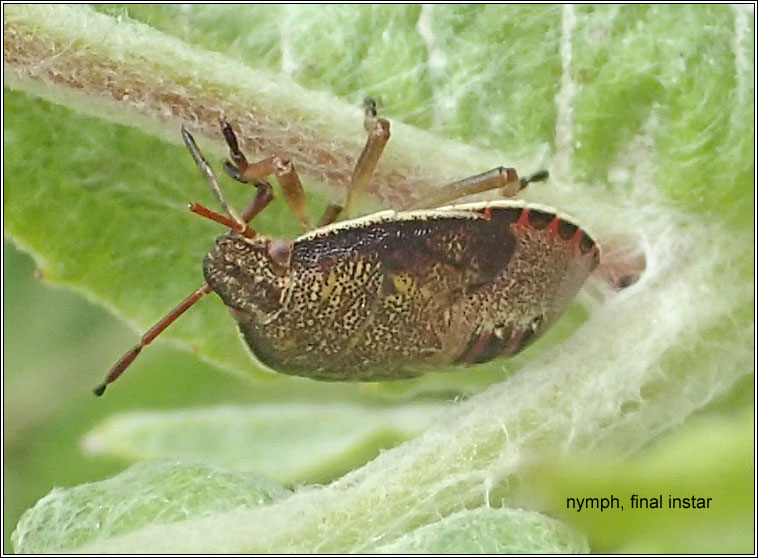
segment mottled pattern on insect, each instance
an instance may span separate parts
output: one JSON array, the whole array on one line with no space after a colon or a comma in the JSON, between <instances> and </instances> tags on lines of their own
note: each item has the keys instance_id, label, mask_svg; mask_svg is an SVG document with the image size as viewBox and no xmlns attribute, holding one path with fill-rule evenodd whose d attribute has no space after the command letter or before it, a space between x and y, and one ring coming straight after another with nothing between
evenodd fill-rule
<instances>
[{"instance_id":1,"label":"mottled pattern on insect","mask_svg":"<svg viewBox=\"0 0 758 558\"><path fill-rule=\"evenodd\" d=\"M218 239L202 265L206 283L143 336L142 340L117 363L95 393L101 394L157 335L190 306L210 291L218 294L231 311L252 354L263 365L276 371L323 380L366 381L409 378L451 364L474 364L520 352L562 314L599 261L599 249L590 236L568 218L549 208L514 200L449 205L470 194L496 189L504 196L512 196L532 182L548 178L545 171L520 179L514 169L501 167L442 187L412 206L338 222L341 213L350 215L373 173L389 137L389 122L377 117L373 101L366 105L367 143L356 164L344 204L331 204L313 229L300 180L291 162L272 157L251 165L240 150L230 124L221 122L231 157L224 170L237 181L255 184L257 194L239 215L227 205L210 168L186 128L181 131L186 144L226 214L219 214L195 203L190 209L231 229ZM273 198L267 176L277 175L285 198L306 233L290 241L257 235L248 224Z\"/></svg>"}]
</instances>

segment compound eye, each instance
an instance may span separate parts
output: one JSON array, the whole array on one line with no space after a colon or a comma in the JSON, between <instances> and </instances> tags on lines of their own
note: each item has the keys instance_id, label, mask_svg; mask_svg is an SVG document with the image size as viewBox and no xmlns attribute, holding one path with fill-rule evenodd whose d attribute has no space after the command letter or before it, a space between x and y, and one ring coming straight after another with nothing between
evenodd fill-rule
<instances>
[{"instance_id":1,"label":"compound eye","mask_svg":"<svg viewBox=\"0 0 758 558\"><path fill-rule=\"evenodd\" d=\"M291 255L291 246L290 242L284 239L272 239L269 243L267 248L268 254L271 259L276 265L288 269Z\"/></svg>"}]
</instances>

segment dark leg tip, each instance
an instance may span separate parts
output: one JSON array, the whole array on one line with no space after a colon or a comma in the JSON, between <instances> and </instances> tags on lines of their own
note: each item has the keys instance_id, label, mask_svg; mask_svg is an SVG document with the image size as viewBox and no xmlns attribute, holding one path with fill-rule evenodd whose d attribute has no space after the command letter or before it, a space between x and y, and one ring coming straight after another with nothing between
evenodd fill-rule
<instances>
[{"instance_id":1,"label":"dark leg tip","mask_svg":"<svg viewBox=\"0 0 758 558\"><path fill-rule=\"evenodd\" d=\"M197 161L198 156L199 156L197 147L193 136L187 129L183 123L181 129L181 133L183 141L195 160Z\"/></svg>"},{"instance_id":2,"label":"dark leg tip","mask_svg":"<svg viewBox=\"0 0 758 558\"><path fill-rule=\"evenodd\" d=\"M535 182L546 181L549 177L549 172L546 170L542 170L536 172L531 175L526 179L528 183Z\"/></svg>"},{"instance_id":3,"label":"dark leg tip","mask_svg":"<svg viewBox=\"0 0 758 558\"><path fill-rule=\"evenodd\" d=\"M367 116L376 117L377 115L378 104L378 100L372 97L366 97L363 102L363 107L365 111Z\"/></svg>"},{"instance_id":4,"label":"dark leg tip","mask_svg":"<svg viewBox=\"0 0 758 558\"><path fill-rule=\"evenodd\" d=\"M230 124L224 120L221 120L220 122L222 133L229 148L232 154L236 158L242 156L239 147L235 132Z\"/></svg>"},{"instance_id":5,"label":"dark leg tip","mask_svg":"<svg viewBox=\"0 0 758 558\"><path fill-rule=\"evenodd\" d=\"M102 396L105 391L106 387L106 383L102 383L93 389L93 393L97 396Z\"/></svg>"},{"instance_id":6,"label":"dark leg tip","mask_svg":"<svg viewBox=\"0 0 758 558\"><path fill-rule=\"evenodd\" d=\"M632 285L638 281L641 276L637 273L630 273L619 278L617 282L617 286L619 290L626 288Z\"/></svg>"},{"instance_id":7,"label":"dark leg tip","mask_svg":"<svg viewBox=\"0 0 758 558\"><path fill-rule=\"evenodd\" d=\"M224 169L227 174L232 178L237 181L244 183L247 183L242 177L241 173L238 167L226 160L224 164Z\"/></svg>"},{"instance_id":8,"label":"dark leg tip","mask_svg":"<svg viewBox=\"0 0 758 558\"><path fill-rule=\"evenodd\" d=\"M525 178L520 178L520 189L523 190L529 184L533 182L539 182L547 180L549 177L549 172L547 170L543 170L536 172Z\"/></svg>"}]
</instances>

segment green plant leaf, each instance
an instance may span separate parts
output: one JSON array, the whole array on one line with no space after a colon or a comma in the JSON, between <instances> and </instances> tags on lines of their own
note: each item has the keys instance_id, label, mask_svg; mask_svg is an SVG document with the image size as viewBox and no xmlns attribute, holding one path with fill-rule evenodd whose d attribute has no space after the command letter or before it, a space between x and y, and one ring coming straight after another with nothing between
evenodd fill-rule
<instances>
[{"instance_id":1,"label":"green plant leaf","mask_svg":"<svg viewBox=\"0 0 758 558\"><path fill-rule=\"evenodd\" d=\"M253 472L286 484L329 481L366 462L377 454L377 448L391 447L422 432L446 409L447 405L432 403L407 403L399 407L390 406L376 407L332 402L323 404L293 404L259 405L251 408L231 407L164 412L140 412L115 415L89 433L83 441L84 446L90 453L114 456L136 461L140 460L167 457L206 461L228 469Z\"/></svg>"},{"instance_id":2,"label":"green plant leaf","mask_svg":"<svg viewBox=\"0 0 758 558\"><path fill-rule=\"evenodd\" d=\"M589 547L583 535L560 522L538 513L515 509L485 508L466 510L452 514L441 520L415 530L393 542L376 548L371 551L386 554L557 554L561 553L572 554L589 553Z\"/></svg>"},{"instance_id":3,"label":"green plant leaf","mask_svg":"<svg viewBox=\"0 0 758 558\"><path fill-rule=\"evenodd\" d=\"M357 103L365 93L382 96L394 135L372 188L374 199L384 206L422 194L435 185L505 163L526 170L550 164L551 184L528 189L524 197L571 213L601 241L604 262L580 301L584 309L569 316L574 333L525 357L507 380L460 404L424 434L326 486L301 490L277 505L225 513L143 528L84 547L85 551L242 552L348 552L388 543L462 509L494 499L513 504L527 455L595 449L633 453L707 405L728 396L741 379L754 373L753 184L753 17L748 8L725 6L402 7L258 8L130 8L145 24L97 13L83 6L5 6L6 152L5 230L17 244L32 252L46 275L100 301L143 328L160 316L167 300L178 300L199 284L198 260L218 228L185 215L181 206L186 199L211 200L185 154L174 146L179 121L191 121L211 159L220 152L215 120L222 113L238 124L250 155L276 153L295 159L318 206L334 193L321 183L345 184L363 139ZM210 298L166 334L231 371L250 374L221 304ZM255 224L270 235L291 232L291 221L279 207ZM633 274L640 280L619 291L612 286ZM245 202L242 190L229 188L235 206Z\"/></svg>"},{"instance_id":4,"label":"green plant leaf","mask_svg":"<svg viewBox=\"0 0 758 558\"><path fill-rule=\"evenodd\" d=\"M241 507L252 508L273 503L289 496L290 492L275 484L252 475L183 462L159 461L139 464L110 479L67 489L55 489L23 515L13 535L15 551L21 553L38 553L75 548L94 541L103 540L147 525L166 524L194 517L199 517Z\"/></svg>"},{"instance_id":5,"label":"green plant leaf","mask_svg":"<svg viewBox=\"0 0 758 558\"><path fill-rule=\"evenodd\" d=\"M755 546L752 513L754 506L755 475L752 460L754 453L754 419L751 412L742 412L734 416L695 420L633 458L620 461L602 452L541 464L530 477L531 501L544 501L549 512L588 534L593 549L631 554L658 552L667 553L751 553ZM606 509L600 509L592 499L605 499ZM579 509L578 499L585 505L584 509Z\"/></svg>"}]
</instances>

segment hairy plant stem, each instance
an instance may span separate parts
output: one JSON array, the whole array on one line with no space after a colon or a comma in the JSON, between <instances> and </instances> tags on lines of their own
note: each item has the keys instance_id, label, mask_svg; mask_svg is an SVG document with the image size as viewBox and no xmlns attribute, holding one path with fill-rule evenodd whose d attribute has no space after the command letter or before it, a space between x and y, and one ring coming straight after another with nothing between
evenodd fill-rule
<instances>
[{"instance_id":1,"label":"hairy plant stem","mask_svg":"<svg viewBox=\"0 0 758 558\"><path fill-rule=\"evenodd\" d=\"M138 128L177 143L179 124L190 121L192 130L216 140L216 149L221 152L223 143L218 120L223 117L235 125L243 148L253 156L276 155L294 162L301 173L323 184L343 186L349 182L355 160L365 140L360 108L340 101L328 93L307 91L288 78L255 69L217 53L200 50L142 24L99 14L84 6L46 5L5 6L4 41L5 84L82 112ZM483 166L499 164L498 156L435 137L419 130L393 123L394 135L368 190L386 207L418 197L433 186L481 170Z\"/></svg>"}]
</instances>

